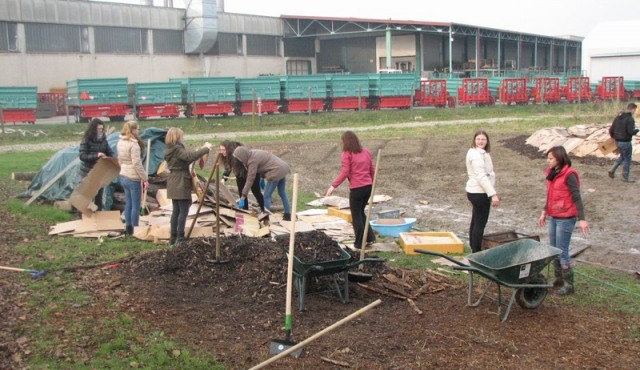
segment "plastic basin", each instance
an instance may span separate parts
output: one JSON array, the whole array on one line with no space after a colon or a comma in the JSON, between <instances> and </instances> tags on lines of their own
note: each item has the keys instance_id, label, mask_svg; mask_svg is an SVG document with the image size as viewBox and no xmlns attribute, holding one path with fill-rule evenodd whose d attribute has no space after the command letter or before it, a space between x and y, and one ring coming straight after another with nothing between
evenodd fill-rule
<instances>
[{"instance_id":1,"label":"plastic basin","mask_svg":"<svg viewBox=\"0 0 640 370\"><path fill-rule=\"evenodd\" d=\"M374 220L370 221L370 225L373 230L377 232L380 236L384 236L399 237L400 232L407 232L411 230L416 221L416 218L404 218L404 223L398 224L378 224L378 220Z\"/></svg>"}]
</instances>

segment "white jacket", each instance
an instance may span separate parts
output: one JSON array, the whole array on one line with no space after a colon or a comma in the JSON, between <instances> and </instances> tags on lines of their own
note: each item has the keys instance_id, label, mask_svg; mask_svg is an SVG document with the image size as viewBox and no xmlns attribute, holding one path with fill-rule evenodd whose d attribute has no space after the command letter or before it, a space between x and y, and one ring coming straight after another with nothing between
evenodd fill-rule
<instances>
[{"instance_id":1,"label":"white jacket","mask_svg":"<svg viewBox=\"0 0 640 370\"><path fill-rule=\"evenodd\" d=\"M466 160L466 166L469 180L468 178L465 189L469 193L485 193L490 197L497 194L494 188L495 180L495 176L491 156L485 150L478 148L470 148L467 153Z\"/></svg>"}]
</instances>

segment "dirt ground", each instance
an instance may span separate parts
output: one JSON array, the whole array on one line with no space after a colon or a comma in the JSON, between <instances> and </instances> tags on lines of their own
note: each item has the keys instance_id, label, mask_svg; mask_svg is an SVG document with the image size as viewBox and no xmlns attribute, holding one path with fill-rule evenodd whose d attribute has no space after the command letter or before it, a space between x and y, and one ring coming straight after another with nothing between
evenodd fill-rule
<instances>
[{"instance_id":1,"label":"dirt ground","mask_svg":"<svg viewBox=\"0 0 640 370\"><path fill-rule=\"evenodd\" d=\"M560 298L549 295L540 307L528 311L515 304L507 321L501 324L494 313L497 303L486 299L476 308L466 307L466 284L437 274L396 269L371 263L365 266L375 276L369 283L349 283L350 303L341 303L329 275L311 279L304 302L305 311L297 312L297 295L294 290L293 339L299 342L379 298L382 304L307 346L299 359L285 358L269 368L278 369L323 369L536 368L636 369L639 363L640 341L630 336L631 325L640 326L639 317L613 313L603 314L596 309L567 307ZM246 369L268 358L270 341L283 338L286 257L282 244L268 239L234 238L223 240L223 256L229 263L216 264L211 241L195 240L182 247L134 257L115 268L78 271L76 281L94 294L91 309L79 307L76 315L112 316L114 312L104 312L104 302L115 300L122 309L191 348L212 354L230 369ZM416 229L428 231L450 231L461 235L467 233L470 209L464 190L466 178L464 159L472 137L449 136L433 138L367 140L362 143L373 151L382 150L377 192L394 198L385 205L401 209L406 217L417 217ZM640 251L637 201L638 185L607 178L608 160L573 158L581 177L587 217L592 232L586 238L574 232L572 246L589 246L579 259L619 269L638 271L640 264ZM545 231L536 225L545 197L543 174L546 164L542 154L524 144L525 136L503 135L491 137L498 192L503 203L492 211L486 233L511 230L547 239ZM299 175L301 191L324 193L339 170L340 143L319 141L315 142L259 145L286 160ZM27 357L28 343L20 342L14 329L31 314L26 311L20 278L4 273L0 282L0 313L5 321L0 328L0 367L16 367L15 356ZM0 237L0 261L17 262L10 249L25 237L18 233ZM89 355L96 344L69 340L69 350ZM393 280L403 294L392 293L384 287ZM347 196L348 189L345 183L334 194ZM631 172L640 173L636 162ZM1 219L11 221L9 215L0 215ZM577 279L577 295L582 293ZM339 287L345 287L339 275Z\"/></svg>"}]
</instances>

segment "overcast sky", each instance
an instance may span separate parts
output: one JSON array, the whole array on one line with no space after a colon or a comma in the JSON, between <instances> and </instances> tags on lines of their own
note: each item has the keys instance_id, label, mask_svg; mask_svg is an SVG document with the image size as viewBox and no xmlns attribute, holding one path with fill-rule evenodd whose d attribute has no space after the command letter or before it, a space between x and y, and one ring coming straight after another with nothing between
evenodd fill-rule
<instances>
[{"instance_id":1,"label":"overcast sky","mask_svg":"<svg viewBox=\"0 0 640 370\"><path fill-rule=\"evenodd\" d=\"M447 22L460 23L470 25L552 36L565 35L586 36L599 22L640 19L640 0L486 0L401 0L385 1L363 0L224 0L226 12L271 16L292 15L363 18ZM145 0L93 0L136 4L145 3ZM174 7L183 7L191 0L173 0ZM162 5L164 0L154 0L156 5ZM630 29L630 33L638 34L640 30Z\"/></svg>"}]
</instances>

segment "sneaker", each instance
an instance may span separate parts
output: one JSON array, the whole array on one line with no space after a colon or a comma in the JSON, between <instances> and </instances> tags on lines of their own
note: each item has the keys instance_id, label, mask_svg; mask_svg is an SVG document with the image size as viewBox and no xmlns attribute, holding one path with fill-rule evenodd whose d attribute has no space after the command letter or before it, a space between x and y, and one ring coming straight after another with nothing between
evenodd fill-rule
<instances>
[{"instance_id":1,"label":"sneaker","mask_svg":"<svg viewBox=\"0 0 640 370\"><path fill-rule=\"evenodd\" d=\"M623 182L631 183L635 183L636 181L636 179L628 177L627 178L623 178Z\"/></svg>"},{"instance_id":2,"label":"sneaker","mask_svg":"<svg viewBox=\"0 0 640 370\"><path fill-rule=\"evenodd\" d=\"M609 170L608 172L608 176L612 179L616 178L615 177L615 173L613 171Z\"/></svg>"}]
</instances>

